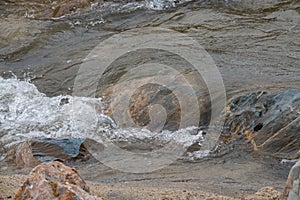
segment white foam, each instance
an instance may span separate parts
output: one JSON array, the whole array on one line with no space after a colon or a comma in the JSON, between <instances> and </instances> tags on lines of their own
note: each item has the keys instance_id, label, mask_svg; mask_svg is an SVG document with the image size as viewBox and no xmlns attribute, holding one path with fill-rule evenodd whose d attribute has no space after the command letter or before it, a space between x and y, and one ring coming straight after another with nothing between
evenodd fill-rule
<instances>
[{"instance_id":1,"label":"white foam","mask_svg":"<svg viewBox=\"0 0 300 200\"><path fill-rule=\"evenodd\" d=\"M95 138L100 139L104 136L111 141L118 143L122 143L123 146L135 148L148 149L159 148L170 142L174 142L180 145L186 149L190 146L197 143L201 146L204 140L202 132L198 131L198 127L190 127L176 131L169 131L165 130L157 133L141 128L119 128L110 117L103 114L102 110L103 106L100 98L93 98L65 96L48 97L42 93L31 83L14 79L4 79L0 77L0 143L4 149L14 144L28 139L39 138L67 138L71 137L80 138ZM199 157L197 153L189 156Z\"/></svg>"},{"instance_id":2,"label":"white foam","mask_svg":"<svg viewBox=\"0 0 300 200\"><path fill-rule=\"evenodd\" d=\"M126 2L122 1L118 2L105 2L101 4L92 4L91 9L94 10L109 10L112 12L128 12L140 9L159 10L164 10L176 7L178 5L183 4L181 3L192 1L190 0L146 0L142 1L132 1Z\"/></svg>"},{"instance_id":3,"label":"white foam","mask_svg":"<svg viewBox=\"0 0 300 200\"><path fill-rule=\"evenodd\" d=\"M295 164L298 160L299 159L294 159L290 160L286 159L282 159L280 163L280 164L284 164L282 165L287 164Z\"/></svg>"},{"instance_id":4,"label":"white foam","mask_svg":"<svg viewBox=\"0 0 300 200\"><path fill-rule=\"evenodd\" d=\"M9 146L15 143L29 138L50 137L56 138L63 137L79 137L82 135L77 131L80 129L87 129L91 127L78 127L78 123L74 123L74 113L79 111L74 109L73 101L77 101L79 107L84 107L88 111L94 111L97 104L98 113L95 116L99 124L112 123L112 120L108 120L109 116L104 116L101 112L101 99L81 97L64 96L48 97L44 94L39 92L33 84L15 79L4 79L0 77L0 132L4 133L0 140L4 145Z\"/></svg>"}]
</instances>

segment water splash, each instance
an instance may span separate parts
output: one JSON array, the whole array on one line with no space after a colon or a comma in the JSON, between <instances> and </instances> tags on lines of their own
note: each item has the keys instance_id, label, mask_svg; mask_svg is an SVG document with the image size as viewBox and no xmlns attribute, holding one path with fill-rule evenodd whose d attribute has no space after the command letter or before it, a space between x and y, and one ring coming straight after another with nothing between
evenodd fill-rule
<instances>
[{"instance_id":1,"label":"water splash","mask_svg":"<svg viewBox=\"0 0 300 200\"><path fill-rule=\"evenodd\" d=\"M77 137L81 135L78 132L78 128L74 122L72 113L74 110L72 103L74 99L78 99L82 107L88 107L93 110L95 105L96 107L101 108L101 99L93 99L89 98L65 96L49 97L42 93L40 93L34 85L28 82L22 81L15 79L6 79L0 78L0 127L1 137L0 141L6 146L10 146L15 143L32 138L51 137L55 138L66 137ZM107 121L103 115L100 108L98 116L99 118L99 123L105 124Z\"/></svg>"},{"instance_id":2,"label":"water splash","mask_svg":"<svg viewBox=\"0 0 300 200\"><path fill-rule=\"evenodd\" d=\"M1 154L5 153L6 149L17 143L27 140L42 138L84 138L95 135L106 138L125 149L133 151L150 151L154 149L158 149L170 142L175 142L181 145L186 149L192 145L198 144L200 147L204 140L203 132L197 127L190 127L176 131L163 131L158 133L140 128L119 128L110 117L103 114L103 106L101 99L93 98L65 96L48 97L39 91L34 84L25 81L21 81L15 78L6 79L0 78L0 141L2 149L0 150ZM92 125L84 122L88 117L96 117L96 123ZM74 118L74 112L83 112L79 114L84 120L81 122ZM90 114L96 111L95 116Z\"/></svg>"}]
</instances>

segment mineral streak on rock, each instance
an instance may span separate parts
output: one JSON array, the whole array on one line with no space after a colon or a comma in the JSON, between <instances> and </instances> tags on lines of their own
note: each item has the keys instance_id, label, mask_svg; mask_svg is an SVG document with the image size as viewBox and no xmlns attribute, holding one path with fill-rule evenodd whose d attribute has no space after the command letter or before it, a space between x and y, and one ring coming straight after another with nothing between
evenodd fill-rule
<instances>
[{"instance_id":1,"label":"mineral streak on rock","mask_svg":"<svg viewBox=\"0 0 300 200\"><path fill-rule=\"evenodd\" d=\"M280 158L295 159L299 158L300 138L300 90L287 90L280 92L265 92L261 91L235 98L230 102L227 108L227 117L225 125L230 128L230 137L236 138L239 135L248 139L252 145L254 151L258 151L261 153L265 153Z\"/></svg>"},{"instance_id":2,"label":"mineral streak on rock","mask_svg":"<svg viewBox=\"0 0 300 200\"><path fill-rule=\"evenodd\" d=\"M57 161L47 163L43 163L34 168L30 173L28 177L16 194L14 198L15 200L30 199L43 199L47 200L64 199L83 199L100 200L101 198L93 196L89 194L89 189L84 181L75 169L68 167Z\"/></svg>"}]
</instances>

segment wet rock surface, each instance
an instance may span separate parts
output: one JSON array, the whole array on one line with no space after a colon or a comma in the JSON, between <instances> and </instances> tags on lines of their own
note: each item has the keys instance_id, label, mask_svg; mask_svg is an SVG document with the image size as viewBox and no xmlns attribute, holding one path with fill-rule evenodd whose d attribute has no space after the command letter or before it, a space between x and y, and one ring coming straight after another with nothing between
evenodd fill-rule
<instances>
[{"instance_id":1,"label":"wet rock surface","mask_svg":"<svg viewBox=\"0 0 300 200\"><path fill-rule=\"evenodd\" d=\"M32 47L32 43L36 40L37 35L42 33L42 29L49 23L32 20L12 15L7 16L6 18L2 17L0 19L0 23L2 28L0 30L0 59L8 59L15 56L20 55L23 50L28 51Z\"/></svg>"},{"instance_id":2,"label":"wet rock surface","mask_svg":"<svg viewBox=\"0 0 300 200\"><path fill-rule=\"evenodd\" d=\"M260 91L250 94L238 97L232 100L227 107L227 117L225 125L229 128L229 133L226 138L230 140L233 138L247 138L252 151L258 152L267 155L271 155L280 158L297 159L300 155L300 108L300 90L285 90L287 91L273 92L266 92Z\"/></svg>"},{"instance_id":3,"label":"wet rock surface","mask_svg":"<svg viewBox=\"0 0 300 200\"><path fill-rule=\"evenodd\" d=\"M36 166L42 162L59 161L67 163L77 161L86 161L92 158L92 156L87 150L85 146L89 144L89 140L79 139L80 138L58 139L45 138L43 139L38 139L19 143L13 146L7 153L5 157L4 161L8 163L12 163L18 168L31 168Z\"/></svg>"},{"instance_id":4,"label":"wet rock surface","mask_svg":"<svg viewBox=\"0 0 300 200\"><path fill-rule=\"evenodd\" d=\"M193 173L189 171L187 165L181 169L177 169L181 164L178 163L173 166L173 172L159 172L157 177L153 174L141 176L155 185L157 179L161 180L161 175L167 176L167 174L177 173L178 170L186 173L181 177L179 177L180 181L187 179L188 187L194 188L196 183L206 187L205 180L212 180L209 187L213 187L212 191L217 193L219 189L226 188L230 191L229 195L236 196L235 192L242 188L249 193L249 189L252 194L258 191L257 193L251 196L247 196L248 199L280 199L278 196L283 189L284 183L287 177L288 167L281 165L277 159L266 161L265 160L271 157L295 159L299 157L299 124L298 119L299 113L299 90L288 90L280 92L256 92L233 99L229 104L227 110L227 115L226 126L230 128L227 135L224 133L221 139L223 141L235 141L235 146L234 151L214 158L205 165L204 162L195 164L195 169ZM14 162L21 167L33 167L42 161L48 161L54 158L63 161L75 161L79 159L88 160L90 155L84 147L84 145L91 145L91 141L86 141L70 138L72 139L41 139L19 144L15 149L13 155L17 155L18 151L26 154L26 162L22 161L22 156L14 157ZM126 181L136 182L130 175L108 172L106 167L100 167L95 163L78 162L72 163L79 166L85 176L89 177L88 180L92 180L96 182L115 183ZM297 173L298 168L294 167L289 178L285 192L286 197L290 194L297 194L297 186L294 193L294 185L297 184ZM262 179L271 186L276 188L264 188L260 190L258 189L265 185L257 182ZM245 150L245 146L253 152L258 152L260 156L256 157L248 154ZM214 165L218 165L217 170L208 171L207 169ZM171 177L164 177L164 181L174 182L172 175ZM237 174L243 174L246 170L248 178L237 176ZM217 175L221 169L226 174L225 179L222 174ZM255 163L250 164L246 163L249 158ZM89 168L89 164L95 165L95 169ZM209 174L206 178L202 178L205 174ZM32 159L38 162L35 165ZM230 169L234 171L229 175ZM247 157L244 162L242 157ZM103 177L103 172L108 174ZM204 174L199 172L205 170ZM248 172L249 168L251 168L251 172ZM196 177L201 177L198 179L193 179Z\"/></svg>"},{"instance_id":5,"label":"wet rock surface","mask_svg":"<svg viewBox=\"0 0 300 200\"><path fill-rule=\"evenodd\" d=\"M41 161L35 158L32 152L31 146L30 142L24 142L22 143L16 144L7 154L5 160L10 163L14 163L15 164L17 168L23 168L34 167L39 164L41 163Z\"/></svg>"},{"instance_id":6,"label":"wet rock surface","mask_svg":"<svg viewBox=\"0 0 300 200\"><path fill-rule=\"evenodd\" d=\"M30 173L28 177L21 187L18 191L14 198L15 200L28 199L43 199L47 200L62 199L89 199L100 200L101 198L93 196L89 194L89 189L84 181L75 169L68 167L57 161L47 163L43 163L34 168Z\"/></svg>"},{"instance_id":7,"label":"wet rock surface","mask_svg":"<svg viewBox=\"0 0 300 200\"><path fill-rule=\"evenodd\" d=\"M127 126L133 126L129 123L125 123L130 119L138 127L142 127L152 131L158 132L162 130L167 130L174 131L191 126L204 126L209 124L211 113L211 104L216 99L211 99L208 89L203 78L199 75L197 71L193 69L188 70L181 66L191 66L186 60L175 57L172 53L160 50L154 51L152 49L144 50L137 52L131 52L114 61L109 67L99 81L96 93L96 97L101 97L104 103L105 113L113 119L116 120L114 115L118 115L118 121L122 121ZM163 69L159 71L154 71L149 67L147 75L143 74L131 75L126 74L129 71L139 70L139 65L150 64L154 62L163 63L166 65L171 65L178 71L178 77L170 77L171 71ZM162 85L155 83L155 76L158 74L162 77L170 78ZM135 79L139 80L136 84L133 80ZM155 112L155 106L160 107ZM123 108L128 107L128 111ZM119 123L121 128L123 123ZM186 105L195 105L193 107Z\"/></svg>"},{"instance_id":8,"label":"wet rock surface","mask_svg":"<svg viewBox=\"0 0 300 200\"><path fill-rule=\"evenodd\" d=\"M35 0L31 1L25 0L17 1L14 0L10 1L5 1L1 3L9 8L16 10L21 15L23 15L30 18L43 19L48 19L61 17L61 16L69 14L77 13L81 11L90 7L93 2L97 2L100 3L104 1L102 0L67 0L61 0L57 1L51 0Z\"/></svg>"},{"instance_id":9,"label":"wet rock surface","mask_svg":"<svg viewBox=\"0 0 300 200\"><path fill-rule=\"evenodd\" d=\"M84 149L83 142L86 140L77 138L62 139L58 139L44 138L45 139L34 140L31 142L31 146L33 153L34 157L39 159L44 162L56 160L56 159L60 160L83 159L88 155L84 153Z\"/></svg>"},{"instance_id":10,"label":"wet rock surface","mask_svg":"<svg viewBox=\"0 0 300 200\"><path fill-rule=\"evenodd\" d=\"M212 154L216 153L216 156L225 154L232 150L232 143L245 144L245 150L260 153L267 156L270 155L277 158L284 159L295 159L299 158L300 136L299 132L300 128L299 118L300 114L300 90L287 90L279 92L257 92L238 97L232 100L227 107L227 115L224 132L220 139L221 145L216 151L212 152ZM21 145L15 146L13 151L11 151L9 160L15 162L17 166L24 167L35 166L37 162L32 162L28 161L31 156L33 160L42 161L49 161L56 160L65 161L80 160L84 161L88 160L92 157L85 145L89 145L89 141L82 139L75 138L63 139L44 139L31 140L27 145ZM148 113L138 112L131 110L141 122L147 122ZM134 103L139 104L143 107L146 107L150 104L146 98L138 98ZM197 144L189 147L186 151L191 152L199 150L200 146ZM170 109L170 113L176 112L176 106ZM168 118L173 127L177 123ZM25 161L20 161L24 159L14 159L19 156L25 158ZM164 105L169 102L164 99L162 99ZM17 152L27 152L26 156L24 155Z\"/></svg>"}]
</instances>

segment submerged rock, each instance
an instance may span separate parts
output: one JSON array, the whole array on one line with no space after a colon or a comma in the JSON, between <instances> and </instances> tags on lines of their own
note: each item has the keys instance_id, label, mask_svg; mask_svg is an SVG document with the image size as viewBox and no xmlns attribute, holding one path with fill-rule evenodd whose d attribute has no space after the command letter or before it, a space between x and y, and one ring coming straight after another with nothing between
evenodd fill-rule
<instances>
[{"instance_id":1,"label":"submerged rock","mask_svg":"<svg viewBox=\"0 0 300 200\"><path fill-rule=\"evenodd\" d=\"M218 96L210 94L204 80L193 67L184 59L166 51L161 50L153 51L153 49L144 49L138 52L133 51L115 60L107 69L99 81L98 87L96 93L96 97L100 97L103 101L105 114L109 116L118 123L119 127L123 128L134 127L141 127L156 132L163 130L176 131L182 128L193 126L206 126L210 123L212 101L213 102L218 100L210 98ZM178 74L178 76L169 76L173 72L169 70L163 69L158 73L161 80L156 80L158 70L146 69L150 71L134 74L129 71L139 70L139 65L149 64L154 62L164 64L167 66L171 64ZM187 66L191 68L181 67Z\"/></svg>"},{"instance_id":2,"label":"submerged rock","mask_svg":"<svg viewBox=\"0 0 300 200\"><path fill-rule=\"evenodd\" d=\"M265 154L271 155L280 158L296 159L300 157L300 90L285 90L287 91L275 92L257 92L235 98L229 104L227 108L227 117L225 125L229 128L230 136L226 137L230 140L239 136L247 138L252 145L253 150Z\"/></svg>"},{"instance_id":3,"label":"submerged rock","mask_svg":"<svg viewBox=\"0 0 300 200\"><path fill-rule=\"evenodd\" d=\"M89 189L84 181L75 169L68 167L57 161L47 163L43 163L34 168L30 173L27 179L19 189L14 198L15 200L30 199L35 199L37 200L42 199L46 200L65 199L81 199L100 200L101 198L93 196L89 194Z\"/></svg>"}]
</instances>

